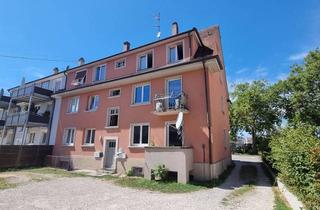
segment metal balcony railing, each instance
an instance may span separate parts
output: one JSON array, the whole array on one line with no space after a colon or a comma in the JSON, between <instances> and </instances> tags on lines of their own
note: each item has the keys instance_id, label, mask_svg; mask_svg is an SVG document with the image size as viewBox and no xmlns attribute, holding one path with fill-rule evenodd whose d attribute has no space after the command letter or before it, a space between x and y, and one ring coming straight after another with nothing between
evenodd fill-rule
<instances>
[{"instance_id":1,"label":"metal balcony railing","mask_svg":"<svg viewBox=\"0 0 320 210\"><path fill-rule=\"evenodd\" d=\"M158 113L172 111L183 111L188 110L187 101L187 95L182 91L177 93L163 94L156 94L154 98L154 111Z\"/></svg>"},{"instance_id":2,"label":"metal balcony railing","mask_svg":"<svg viewBox=\"0 0 320 210\"><path fill-rule=\"evenodd\" d=\"M20 113L13 113L7 114L7 116L5 124L7 126L21 126L25 124L26 123L33 123L48 124L49 122L50 115L49 113L42 116L40 115L38 115L32 112L28 113L29 112L22 112L24 113L18 112Z\"/></svg>"},{"instance_id":3,"label":"metal balcony railing","mask_svg":"<svg viewBox=\"0 0 320 210\"><path fill-rule=\"evenodd\" d=\"M50 95L51 97L52 91L47 89L46 89L36 86L27 86L25 87L21 87L14 90L12 90L11 95L12 98L27 97L32 95L36 93L37 94L49 97Z\"/></svg>"}]
</instances>

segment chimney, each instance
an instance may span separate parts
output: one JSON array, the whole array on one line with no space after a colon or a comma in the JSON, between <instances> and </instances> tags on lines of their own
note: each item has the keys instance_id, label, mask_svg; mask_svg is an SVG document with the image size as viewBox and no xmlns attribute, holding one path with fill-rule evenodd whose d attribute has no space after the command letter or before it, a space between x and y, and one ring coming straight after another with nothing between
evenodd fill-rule
<instances>
[{"instance_id":1,"label":"chimney","mask_svg":"<svg viewBox=\"0 0 320 210\"><path fill-rule=\"evenodd\" d=\"M24 86L25 84L25 77L22 77L21 84L21 86Z\"/></svg>"},{"instance_id":2,"label":"chimney","mask_svg":"<svg viewBox=\"0 0 320 210\"><path fill-rule=\"evenodd\" d=\"M123 52L130 50L130 43L127 41L126 40L123 44Z\"/></svg>"},{"instance_id":3,"label":"chimney","mask_svg":"<svg viewBox=\"0 0 320 210\"><path fill-rule=\"evenodd\" d=\"M83 57L79 58L78 62L79 66L86 64L85 63L85 61Z\"/></svg>"},{"instance_id":4,"label":"chimney","mask_svg":"<svg viewBox=\"0 0 320 210\"><path fill-rule=\"evenodd\" d=\"M59 71L58 67L55 67L53 70L53 74L55 74L59 73Z\"/></svg>"},{"instance_id":5,"label":"chimney","mask_svg":"<svg viewBox=\"0 0 320 210\"><path fill-rule=\"evenodd\" d=\"M177 22L173 22L172 25L171 31L172 35L177 35L179 32L178 27L178 23Z\"/></svg>"}]
</instances>

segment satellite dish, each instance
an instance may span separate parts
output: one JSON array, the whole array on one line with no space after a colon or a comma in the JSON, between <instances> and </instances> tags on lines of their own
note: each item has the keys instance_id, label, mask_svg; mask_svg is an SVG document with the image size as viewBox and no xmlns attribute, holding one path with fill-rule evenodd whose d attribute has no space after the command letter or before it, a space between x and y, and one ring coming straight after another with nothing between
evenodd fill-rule
<instances>
[{"instance_id":1,"label":"satellite dish","mask_svg":"<svg viewBox=\"0 0 320 210\"><path fill-rule=\"evenodd\" d=\"M178 131L181 127L183 123L183 112L179 112L176 122L176 129L178 129Z\"/></svg>"}]
</instances>

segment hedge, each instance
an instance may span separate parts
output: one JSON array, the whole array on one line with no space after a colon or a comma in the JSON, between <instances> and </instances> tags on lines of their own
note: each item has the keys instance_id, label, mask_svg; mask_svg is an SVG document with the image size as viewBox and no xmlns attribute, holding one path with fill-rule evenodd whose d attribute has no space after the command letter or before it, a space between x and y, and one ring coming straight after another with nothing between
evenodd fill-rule
<instances>
[{"instance_id":1,"label":"hedge","mask_svg":"<svg viewBox=\"0 0 320 210\"><path fill-rule=\"evenodd\" d=\"M272 137L270 143L273 166L279 171L279 178L286 183L287 186L294 191L303 202L308 209L320 209L320 139L318 135L316 135L316 128L311 126L301 124L294 128L289 127L284 129L279 133Z\"/></svg>"}]
</instances>

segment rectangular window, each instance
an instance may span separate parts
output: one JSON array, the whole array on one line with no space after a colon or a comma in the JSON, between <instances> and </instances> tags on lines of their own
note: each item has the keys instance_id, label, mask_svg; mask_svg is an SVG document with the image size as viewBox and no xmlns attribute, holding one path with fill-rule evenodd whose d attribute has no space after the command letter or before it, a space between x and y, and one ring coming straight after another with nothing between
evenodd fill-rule
<instances>
[{"instance_id":1,"label":"rectangular window","mask_svg":"<svg viewBox=\"0 0 320 210\"><path fill-rule=\"evenodd\" d=\"M29 136L29 142L28 140L29 144L34 144L35 137L35 133L30 133Z\"/></svg>"},{"instance_id":2,"label":"rectangular window","mask_svg":"<svg viewBox=\"0 0 320 210\"><path fill-rule=\"evenodd\" d=\"M94 144L95 136L95 129L86 129L85 136L85 145L92 145Z\"/></svg>"},{"instance_id":3,"label":"rectangular window","mask_svg":"<svg viewBox=\"0 0 320 210\"><path fill-rule=\"evenodd\" d=\"M115 62L115 68L117 69L124 68L126 65L126 59L122 59Z\"/></svg>"},{"instance_id":4,"label":"rectangular window","mask_svg":"<svg viewBox=\"0 0 320 210\"><path fill-rule=\"evenodd\" d=\"M100 65L102 66L98 66L95 70L94 77L94 81L100 81L105 80L106 72L106 65Z\"/></svg>"},{"instance_id":5,"label":"rectangular window","mask_svg":"<svg viewBox=\"0 0 320 210\"><path fill-rule=\"evenodd\" d=\"M98 109L100 99L98 95L94 95L96 96L90 96L88 102L87 111L92 111L97 110L97 107Z\"/></svg>"},{"instance_id":6,"label":"rectangular window","mask_svg":"<svg viewBox=\"0 0 320 210\"><path fill-rule=\"evenodd\" d=\"M145 84L141 85L136 85L134 89L134 98L133 103L136 104L140 104L149 103L150 101L150 84Z\"/></svg>"},{"instance_id":7,"label":"rectangular window","mask_svg":"<svg viewBox=\"0 0 320 210\"><path fill-rule=\"evenodd\" d=\"M107 127L111 128L114 127L118 127L119 125L119 107L111 107L113 108L108 108L107 113L108 111L107 118Z\"/></svg>"},{"instance_id":8,"label":"rectangular window","mask_svg":"<svg viewBox=\"0 0 320 210\"><path fill-rule=\"evenodd\" d=\"M86 79L86 70L82 70L84 71L80 71L76 72L74 82L73 80L72 85L81 85L85 83Z\"/></svg>"},{"instance_id":9,"label":"rectangular window","mask_svg":"<svg viewBox=\"0 0 320 210\"><path fill-rule=\"evenodd\" d=\"M47 138L47 134L45 131L42 135L42 139L41 142L42 144L46 144Z\"/></svg>"},{"instance_id":10,"label":"rectangular window","mask_svg":"<svg viewBox=\"0 0 320 210\"><path fill-rule=\"evenodd\" d=\"M169 47L168 50L168 63L175 63L183 59L183 45L184 44L180 43Z\"/></svg>"},{"instance_id":11,"label":"rectangular window","mask_svg":"<svg viewBox=\"0 0 320 210\"><path fill-rule=\"evenodd\" d=\"M109 90L109 97L116 97L120 96L121 92L121 89L111 89L113 90Z\"/></svg>"},{"instance_id":12,"label":"rectangular window","mask_svg":"<svg viewBox=\"0 0 320 210\"><path fill-rule=\"evenodd\" d=\"M149 52L149 53L141 55L139 58L138 63L138 70L144 70L150 68L154 67L153 66L153 56L152 52Z\"/></svg>"},{"instance_id":13,"label":"rectangular window","mask_svg":"<svg viewBox=\"0 0 320 210\"><path fill-rule=\"evenodd\" d=\"M48 89L49 89L49 87L50 81L46 81L41 83L41 88Z\"/></svg>"},{"instance_id":14,"label":"rectangular window","mask_svg":"<svg viewBox=\"0 0 320 210\"><path fill-rule=\"evenodd\" d=\"M75 134L75 128L68 128L64 130L64 145L72 145L74 144Z\"/></svg>"},{"instance_id":15,"label":"rectangular window","mask_svg":"<svg viewBox=\"0 0 320 210\"><path fill-rule=\"evenodd\" d=\"M78 112L79 102L79 97L74 97L70 99L69 100L68 113L74 113Z\"/></svg>"},{"instance_id":16,"label":"rectangular window","mask_svg":"<svg viewBox=\"0 0 320 210\"><path fill-rule=\"evenodd\" d=\"M149 124L135 124L131 125L131 144L134 146L144 145L148 145L149 141Z\"/></svg>"}]
</instances>

